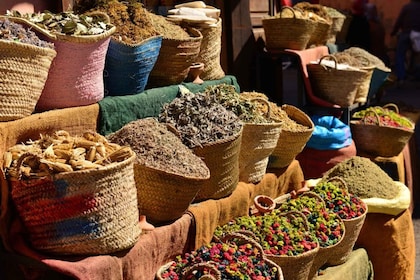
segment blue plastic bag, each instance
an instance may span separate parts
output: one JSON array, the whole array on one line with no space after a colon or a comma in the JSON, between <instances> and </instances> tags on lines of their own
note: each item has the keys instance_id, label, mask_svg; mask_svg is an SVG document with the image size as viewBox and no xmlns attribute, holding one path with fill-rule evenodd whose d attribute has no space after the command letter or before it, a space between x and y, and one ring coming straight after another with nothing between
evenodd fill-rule
<instances>
[{"instance_id":1,"label":"blue plastic bag","mask_svg":"<svg viewBox=\"0 0 420 280\"><path fill-rule=\"evenodd\" d=\"M334 150L343 148L349 146L352 142L352 137L350 127L341 121L337 118L333 116L319 116L315 115L310 117L311 118L315 126L311 137L306 145L309 148L320 150Z\"/></svg>"}]
</instances>

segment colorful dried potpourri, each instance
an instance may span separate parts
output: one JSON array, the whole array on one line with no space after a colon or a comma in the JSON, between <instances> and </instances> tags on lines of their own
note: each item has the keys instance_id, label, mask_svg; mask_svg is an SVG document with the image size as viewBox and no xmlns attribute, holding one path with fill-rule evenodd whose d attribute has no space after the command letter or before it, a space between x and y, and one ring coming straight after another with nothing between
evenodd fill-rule
<instances>
[{"instance_id":1,"label":"colorful dried potpourri","mask_svg":"<svg viewBox=\"0 0 420 280\"><path fill-rule=\"evenodd\" d=\"M339 242L343 236L344 232L344 223L338 218L337 214L328 211L325 207L324 201L320 197L310 196L304 193L297 197L286 199L288 200L281 204L279 208L274 210L280 213L291 211L300 211L306 216L309 226L311 232L318 240L320 247L327 247L335 244Z\"/></svg>"},{"instance_id":2,"label":"colorful dried potpourri","mask_svg":"<svg viewBox=\"0 0 420 280\"><path fill-rule=\"evenodd\" d=\"M366 124L377 125L399 128L409 130L414 130L414 124L409 118L405 117L398 113L398 109L394 110L387 108L386 106L382 107L378 106L373 106L375 107L370 107L363 110L358 111L353 114L353 118L361 118L360 123Z\"/></svg>"},{"instance_id":3,"label":"colorful dried potpourri","mask_svg":"<svg viewBox=\"0 0 420 280\"><path fill-rule=\"evenodd\" d=\"M32 45L40 47L45 47L49 48L54 49L54 44L40 39L35 33L29 29L24 28L21 24L13 22L6 18L4 19L0 19L0 40L4 40L23 43Z\"/></svg>"},{"instance_id":4,"label":"colorful dried potpourri","mask_svg":"<svg viewBox=\"0 0 420 280\"><path fill-rule=\"evenodd\" d=\"M200 147L204 145L228 138L237 134L241 131L243 124L235 114L216 102L214 98L204 93L193 93L186 91L181 94L181 96L164 105L158 119L159 121L173 126L178 132L183 143L190 148Z\"/></svg>"},{"instance_id":5,"label":"colorful dried potpourri","mask_svg":"<svg viewBox=\"0 0 420 280\"><path fill-rule=\"evenodd\" d=\"M313 191L323 198L325 202L326 207L332 212L337 214L341 218L346 220L351 219L362 216L366 211L366 207L360 198L354 195L349 193L344 189L331 182L322 182L322 181L314 186Z\"/></svg>"},{"instance_id":6,"label":"colorful dried potpourri","mask_svg":"<svg viewBox=\"0 0 420 280\"><path fill-rule=\"evenodd\" d=\"M213 242L203 246L196 250L186 254L177 256L175 261L170 264L166 269L159 274L159 278L167 280L192 279L199 279L204 275L212 275L208 269L196 270L193 275L185 278L182 277L184 272L195 264L206 263L211 263L221 274L221 279L232 280L250 279L261 280L277 279L278 267L269 265L257 249L258 248L251 243L237 244L233 242Z\"/></svg>"},{"instance_id":7,"label":"colorful dried potpourri","mask_svg":"<svg viewBox=\"0 0 420 280\"><path fill-rule=\"evenodd\" d=\"M257 240L261 245L266 254L289 256L294 256L305 253L318 247L318 243L314 237L304 228L304 223L306 223L301 216L296 216L292 219L286 215L281 215L277 212L272 211L263 215L257 216L246 216L238 217L226 224L217 227L214 234L216 237L220 237L227 233L231 232L250 231L256 236Z\"/></svg>"}]
</instances>

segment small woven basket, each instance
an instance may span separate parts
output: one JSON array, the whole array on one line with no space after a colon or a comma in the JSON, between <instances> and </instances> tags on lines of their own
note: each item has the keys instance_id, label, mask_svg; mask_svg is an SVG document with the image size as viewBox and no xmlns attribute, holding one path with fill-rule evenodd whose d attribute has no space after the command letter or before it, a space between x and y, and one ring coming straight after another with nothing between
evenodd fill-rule
<instances>
[{"instance_id":1,"label":"small woven basket","mask_svg":"<svg viewBox=\"0 0 420 280\"><path fill-rule=\"evenodd\" d=\"M28 116L32 114L40 97L49 73L51 64L56 55L56 50L49 48L45 48L13 41L0 40L0 121L10 121L20 119Z\"/></svg>"},{"instance_id":2,"label":"small woven basket","mask_svg":"<svg viewBox=\"0 0 420 280\"><path fill-rule=\"evenodd\" d=\"M300 124L301 124L307 127L307 129L300 131L294 131L290 130L282 129L279 135L279 138L276 146L269 158L269 162L268 167L273 168L283 168L289 165L295 158L303 149L310 138L313 132L315 126L311 119L308 115L298 108L292 105L284 104L281 108L287 113L288 117Z\"/></svg>"},{"instance_id":3,"label":"small woven basket","mask_svg":"<svg viewBox=\"0 0 420 280\"><path fill-rule=\"evenodd\" d=\"M331 23L319 21L313 22L316 26L313 32L312 33L307 45L308 46L315 46L324 45L327 43L329 35L329 31L331 27Z\"/></svg>"},{"instance_id":4,"label":"small woven basket","mask_svg":"<svg viewBox=\"0 0 420 280\"><path fill-rule=\"evenodd\" d=\"M187 27L187 30L191 37L187 39L175 39L163 38L161 46L157 60L149 76L149 78L146 88L152 88L179 84L187 78L191 64L197 62L197 57L200 51L201 42L203 37L200 31L195 28Z\"/></svg>"},{"instance_id":5,"label":"small woven basket","mask_svg":"<svg viewBox=\"0 0 420 280\"><path fill-rule=\"evenodd\" d=\"M134 94L143 92L146 86L150 74L157 60L161 46L162 40L162 36L154 36L134 45L128 44L111 38L106 56L104 73L105 95L113 96Z\"/></svg>"},{"instance_id":6,"label":"small woven basket","mask_svg":"<svg viewBox=\"0 0 420 280\"><path fill-rule=\"evenodd\" d=\"M97 169L87 169L79 171L58 173L52 176L28 180L17 180L9 177L12 199L28 233L30 242L33 248L43 252L60 255L81 255L108 254L130 248L137 242L141 232L139 225L139 215L137 205L137 192L134 177L133 167L136 156L133 151L131 157L123 161ZM35 154L26 157L22 156L22 162Z\"/></svg>"},{"instance_id":7,"label":"small woven basket","mask_svg":"<svg viewBox=\"0 0 420 280\"><path fill-rule=\"evenodd\" d=\"M268 51L280 51L284 49L302 50L306 49L309 41L316 27L315 23L312 19L298 18L296 16L296 12L292 7L284 6L281 10L288 9L293 12L293 17L281 17L281 14L275 17L263 18L262 23L265 35L266 47Z\"/></svg>"},{"instance_id":8,"label":"small woven basket","mask_svg":"<svg viewBox=\"0 0 420 280\"><path fill-rule=\"evenodd\" d=\"M151 223L160 224L173 221L182 216L203 186L205 182L210 178L210 172L204 177L196 177L184 176L149 167L139 164L134 164L134 172L137 189L139 212L140 215L145 215Z\"/></svg>"},{"instance_id":9,"label":"small woven basket","mask_svg":"<svg viewBox=\"0 0 420 280\"><path fill-rule=\"evenodd\" d=\"M104 81L103 74L106 54L111 36L116 30L115 26L98 35L69 35L58 33L53 33L24 18L15 17L11 17L11 20L26 25L36 32L39 37L54 44L57 54L52 64L44 87L42 93L36 106L36 111L44 111L48 110L89 105L96 103L104 98ZM109 16L101 12L92 12L91 15L103 17L105 21L109 23Z\"/></svg>"},{"instance_id":10,"label":"small woven basket","mask_svg":"<svg viewBox=\"0 0 420 280\"><path fill-rule=\"evenodd\" d=\"M311 85L314 91L314 94L323 99L343 107L349 107L354 104L355 98L361 84L362 84L366 81L367 71L361 69L355 68L337 69L337 61L335 57L331 55L327 55L322 57L321 57L318 63L309 63L307 66L308 73ZM322 64L322 61L327 58L334 62L335 67L329 67Z\"/></svg>"},{"instance_id":11,"label":"small woven basket","mask_svg":"<svg viewBox=\"0 0 420 280\"><path fill-rule=\"evenodd\" d=\"M335 11L334 15L330 14L329 15L332 21L332 23L328 31L328 36L327 43L335 44L336 42L336 37L338 33L342 30L346 17L345 15L340 13L337 11Z\"/></svg>"},{"instance_id":12,"label":"small woven basket","mask_svg":"<svg viewBox=\"0 0 420 280\"><path fill-rule=\"evenodd\" d=\"M354 140L357 150L359 150L373 156L392 157L400 154L414 133L414 124L412 129L406 129L395 127L386 126L381 122L380 118L374 110L369 110L366 114L372 114L376 119L378 124L366 124L366 118L359 120L350 120L350 126L353 140Z\"/></svg>"},{"instance_id":13,"label":"small woven basket","mask_svg":"<svg viewBox=\"0 0 420 280\"><path fill-rule=\"evenodd\" d=\"M194 200L196 202L211 199L219 199L230 195L236 188L239 181L239 158L243 128L237 134L225 139L221 140L199 147L194 148L193 150L195 154L203 159L210 171L210 179L205 182Z\"/></svg>"}]
</instances>

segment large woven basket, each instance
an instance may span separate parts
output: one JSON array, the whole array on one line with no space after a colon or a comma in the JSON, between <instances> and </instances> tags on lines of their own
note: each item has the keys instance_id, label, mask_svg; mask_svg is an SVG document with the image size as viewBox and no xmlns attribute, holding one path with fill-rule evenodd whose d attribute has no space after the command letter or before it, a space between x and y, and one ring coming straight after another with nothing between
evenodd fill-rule
<instances>
[{"instance_id":1,"label":"large woven basket","mask_svg":"<svg viewBox=\"0 0 420 280\"><path fill-rule=\"evenodd\" d=\"M56 55L55 49L41 47L12 41L0 40L0 121L10 121L27 117L33 113L43 90L47 79L51 64Z\"/></svg>"},{"instance_id":2,"label":"large woven basket","mask_svg":"<svg viewBox=\"0 0 420 280\"><path fill-rule=\"evenodd\" d=\"M162 42L162 36L154 36L134 45L128 44L111 38L106 56L104 73L105 95L113 96L133 94L142 92L145 88L150 74L157 60Z\"/></svg>"},{"instance_id":3,"label":"large woven basket","mask_svg":"<svg viewBox=\"0 0 420 280\"><path fill-rule=\"evenodd\" d=\"M203 159L210 171L210 179L205 182L194 200L196 202L211 199L219 199L230 195L236 188L239 181L239 158L243 128L238 133L228 138L198 147L194 148L193 150L195 154Z\"/></svg>"},{"instance_id":4,"label":"large woven basket","mask_svg":"<svg viewBox=\"0 0 420 280\"><path fill-rule=\"evenodd\" d=\"M188 27L187 30L191 37L187 39L175 39L163 38L160 51L156 62L149 76L149 79L146 88L152 88L179 84L187 78L191 64L197 62L197 57L200 51L201 42L203 37L200 31L195 28Z\"/></svg>"},{"instance_id":5,"label":"large woven basket","mask_svg":"<svg viewBox=\"0 0 420 280\"><path fill-rule=\"evenodd\" d=\"M220 17L217 22L217 23L209 25L202 26L198 26L192 25L196 28L201 32L203 37L201 42L200 51L196 59L196 61L204 64L204 69L200 76L203 80L215 80L223 78L226 75L221 65L221 59L222 37L222 20Z\"/></svg>"},{"instance_id":6,"label":"large woven basket","mask_svg":"<svg viewBox=\"0 0 420 280\"><path fill-rule=\"evenodd\" d=\"M96 103L104 98L104 81L103 74L106 54L111 36L116 30L115 25L103 33L96 35L68 35L60 33L53 33L39 26L24 18L12 17L11 20L22 23L33 29L39 37L54 44L57 55L52 63L48 77L43 90L36 107L36 111L44 111L48 110L89 105ZM103 17L105 21L109 22L109 17L105 13L97 12L92 12L91 15L95 15Z\"/></svg>"},{"instance_id":7,"label":"large woven basket","mask_svg":"<svg viewBox=\"0 0 420 280\"><path fill-rule=\"evenodd\" d=\"M272 122L274 123L255 124L251 123L245 123L243 127L242 138L239 159L239 180L248 183L257 183L262 179L266 171L268 165L269 157L275 148L277 144L281 130L281 123Z\"/></svg>"},{"instance_id":8,"label":"large woven basket","mask_svg":"<svg viewBox=\"0 0 420 280\"><path fill-rule=\"evenodd\" d=\"M365 70L350 67L339 69L337 61L335 57L331 55L327 55L322 57L321 57L318 63L309 63L307 66L308 73L311 85L315 95L325 100L343 107L348 107L354 104L356 95L359 91L360 85L366 82L367 75ZM330 67L321 63L326 58L330 59L334 62L334 67Z\"/></svg>"},{"instance_id":9,"label":"large woven basket","mask_svg":"<svg viewBox=\"0 0 420 280\"><path fill-rule=\"evenodd\" d=\"M327 43L335 44L336 42L336 37L338 33L342 31L343 26L346 19L346 16L343 14L334 9L335 11L329 15L332 21L332 23L329 29ZM331 10L333 8L327 7Z\"/></svg>"},{"instance_id":10,"label":"large woven basket","mask_svg":"<svg viewBox=\"0 0 420 280\"><path fill-rule=\"evenodd\" d=\"M367 124L366 119L358 120L350 120L350 127L353 140L354 140L357 150L373 156L391 157L396 156L401 153L404 148L414 133L414 126L410 129L405 129L396 127L386 126L382 123L379 116L372 110L367 113L374 115L377 120L377 124Z\"/></svg>"},{"instance_id":11,"label":"large woven basket","mask_svg":"<svg viewBox=\"0 0 420 280\"><path fill-rule=\"evenodd\" d=\"M127 249L133 246L140 236L139 217L137 205L137 192L133 172L133 165L136 156L133 151L131 157L123 161L97 169L87 169L79 171L59 173L51 176L28 180L17 180L9 178L12 199L28 233L30 243L34 249L53 254L62 255L82 255L107 254ZM22 157L22 161L26 159Z\"/></svg>"},{"instance_id":12,"label":"large woven basket","mask_svg":"<svg viewBox=\"0 0 420 280\"><path fill-rule=\"evenodd\" d=\"M276 146L269 158L268 168L283 168L289 165L295 158L303 149L310 138L313 132L315 126L311 119L308 115L298 108L292 105L284 104L281 108L286 112L289 118L295 121L299 124L303 125L307 127L307 129L299 131L288 130L283 128L280 133L278 141Z\"/></svg>"},{"instance_id":13,"label":"large woven basket","mask_svg":"<svg viewBox=\"0 0 420 280\"><path fill-rule=\"evenodd\" d=\"M376 67L365 67L361 69L365 71L364 78L362 79L358 89L356 93L354 102L357 103L363 103L367 102L368 96L370 89L370 85L372 80L372 76L374 72L375 68Z\"/></svg>"},{"instance_id":14,"label":"large woven basket","mask_svg":"<svg viewBox=\"0 0 420 280\"><path fill-rule=\"evenodd\" d=\"M138 202L140 215L145 215L149 221L155 224L161 224L174 221L183 215L205 183L210 177L210 171L207 176L201 177L184 176L149 167L139 164L134 164L134 172L137 189Z\"/></svg>"},{"instance_id":15,"label":"large woven basket","mask_svg":"<svg viewBox=\"0 0 420 280\"><path fill-rule=\"evenodd\" d=\"M274 17L263 18L262 23L265 35L265 40L267 51L280 51L284 49L303 50L305 49L316 27L315 23L312 19L298 18L296 16L296 12L293 8L285 6L281 10L288 9L293 12L293 17L281 17L281 13Z\"/></svg>"},{"instance_id":16,"label":"large woven basket","mask_svg":"<svg viewBox=\"0 0 420 280\"><path fill-rule=\"evenodd\" d=\"M308 47L311 46L315 46L324 45L327 43L329 35L329 31L331 27L332 24L327 22L328 21L316 21L314 23L316 27L312 33L307 45Z\"/></svg>"}]
</instances>

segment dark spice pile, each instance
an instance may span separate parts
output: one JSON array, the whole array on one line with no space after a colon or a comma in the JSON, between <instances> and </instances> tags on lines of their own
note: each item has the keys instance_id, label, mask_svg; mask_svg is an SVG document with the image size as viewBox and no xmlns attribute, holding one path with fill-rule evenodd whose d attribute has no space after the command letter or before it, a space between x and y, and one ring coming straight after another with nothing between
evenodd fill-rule
<instances>
[{"instance_id":1,"label":"dark spice pile","mask_svg":"<svg viewBox=\"0 0 420 280\"><path fill-rule=\"evenodd\" d=\"M212 143L238 134L242 128L243 124L236 115L215 101L210 95L203 93L198 93L184 92L181 96L176 98L170 103L164 105L159 116L159 122L168 123L178 130L183 143L190 148L200 147L206 144Z\"/></svg>"},{"instance_id":2,"label":"dark spice pile","mask_svg":"<svg viewBox=\"0 0 420 280\"><path fill-rule=\"evenodd\" d=\"M139 164L149 167L180 175L186 175L190 177L195 177L199 178L208 177L209 171L204 162L192 152L189 148L184 145L178 137L168 130L165 124L159 122L153 118L146 118L130 122L114 133L107 136L107 138L114 143L126 146L130 146L137 156Z\"/></svg>"},{"instance_id":3,"label":"dark spice pile","mask_svg":"<svg viewBox=\"0 0 420 280\"><path fill-rule=\"evenodd\" d=\"M369 159L363 157L355 156L338 164L326 172L323 177L323 180L327 180L334 177L341 177L346 183L349 192L361 198L379 198L390 199L394 198L398 195L399 189L391 177L386 173L376 164Z\"/></svg>"},{"instance_id":4,"label":"dark spice pile","mask_svg":"<svg viewBox=\"0 0 420 280\"><path fill-rule=\"evenodd\" d=\"M40 39L34 32L25 28L20 24L13 22L8 19L3 19L5 20L0 19L0 40L3 40L19 42L29 44L40 47L45 47L49 48L54 49L54 44Z\"/></svg>"}]
</instances>

